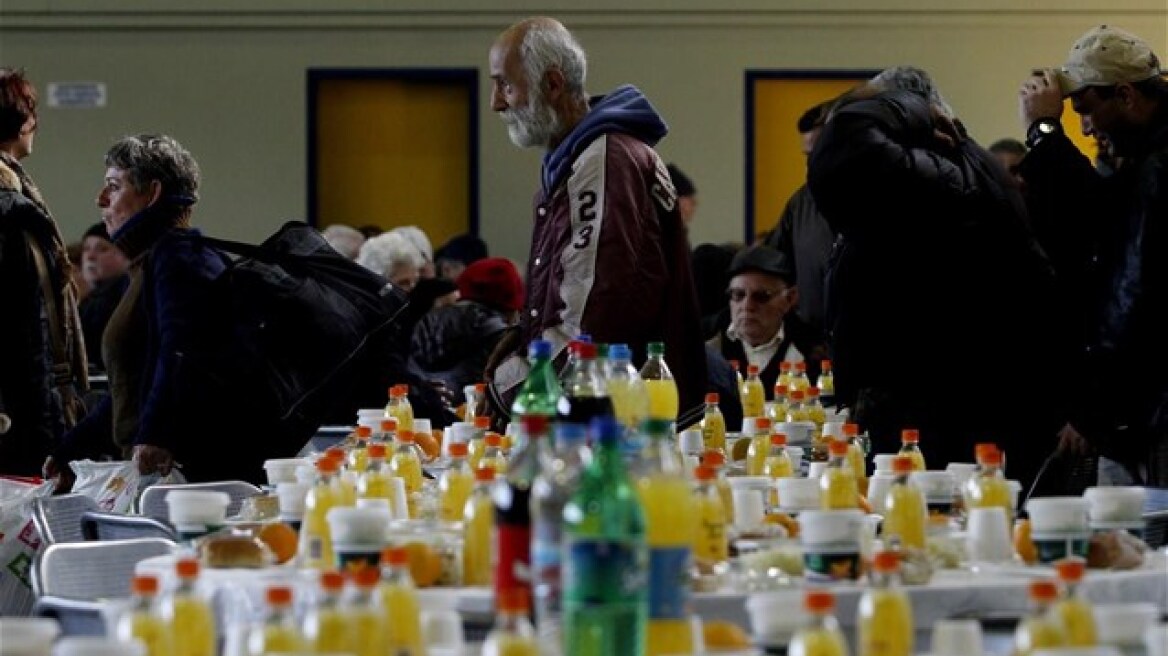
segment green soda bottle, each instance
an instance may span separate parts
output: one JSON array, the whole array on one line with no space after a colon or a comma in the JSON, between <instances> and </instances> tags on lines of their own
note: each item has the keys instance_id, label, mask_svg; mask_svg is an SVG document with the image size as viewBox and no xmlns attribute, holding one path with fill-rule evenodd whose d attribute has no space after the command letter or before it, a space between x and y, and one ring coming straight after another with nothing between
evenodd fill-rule
<instances>
[{"instance_id":1,"label":"green soda bottle","mask_svg":"<svg viewBox=\"0 0 1168 656\"><path fill-rule=\"evenodd\" d=\"M556 404L562 395L562 391L552 364L552 352L551 343L545 340L533 340L529 346L528 357L531 364L531 368L525 381L513 403L511 413L513 420L518 421L519 417L526 415L542 415L554 420L556 413Z\"/></svg>"},{"instance_id":2,"label":"green soda bottle","mask_svg":"<svg viewBox=\"0 0 1168 656\"><path fill-rule=\"evenodd\" d=\"M645 518L641 503L626 470L620 447L621 426L611 417L598 417L591 424L594 447L593 460L583 472L577 491L564 507L563 618L564 652L566 656L608 656L614 654L641 656L645 653L646 628L648 612L647 583L648 561Z\"/></svg>"}]
</instances>

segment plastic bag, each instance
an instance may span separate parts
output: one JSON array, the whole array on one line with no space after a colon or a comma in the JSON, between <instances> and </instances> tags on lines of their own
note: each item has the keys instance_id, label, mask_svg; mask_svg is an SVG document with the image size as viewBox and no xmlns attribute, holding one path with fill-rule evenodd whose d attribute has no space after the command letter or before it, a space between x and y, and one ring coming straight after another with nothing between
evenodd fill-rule
<instances>
[{"instance_id":1,"label":"plastic bag","mask_svg":"<svg viewBox=\"0 0 1168 656\"><path fill-rule=\"evenodd\" d=\"M30 575L35 556L42 549L42 540L32 520L32 506L35 499L51 495L55 484L51 481L41 482L36 479L24 479L20 480L0 478L0 616L13 615L27 615L36 600L31 588Z\"/></svg>"},{"instance_id":2,"label":"plastic bag","mask_svg":"<svg viewBox=\"0 0 1168 656\"><path fill-rule=\"evenodd\" d=\"M141 491L153 484L180 484L186 482L184 477L175 468L166 476L149 475L143 476L138 473L137 463L133 461L101 462L89 460L69 462L76 476L72 492L86 495L94 499L101 511L127 514L131 512Z\"/></svg>"}]
</instances>

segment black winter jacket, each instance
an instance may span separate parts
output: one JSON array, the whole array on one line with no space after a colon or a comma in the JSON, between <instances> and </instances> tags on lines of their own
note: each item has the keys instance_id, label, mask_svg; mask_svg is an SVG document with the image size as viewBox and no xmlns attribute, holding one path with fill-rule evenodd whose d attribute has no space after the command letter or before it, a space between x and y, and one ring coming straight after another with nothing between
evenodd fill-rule
<instances>
[{"instance_id":1,"label":"black winter jacket","mask_svg":"<svg viewBox=\"0 0 1168 656\"><path fill-rule=\"evenodd\" d=\"M414 328L410 361L411 369L425 380L441 380L454 394L459 401L463 400L463 387L482 382L487 361L508 325L502 313L487 306L470 300L463 300L453 305L436 309L424 315Z\"/></svg>"}]
</instances>

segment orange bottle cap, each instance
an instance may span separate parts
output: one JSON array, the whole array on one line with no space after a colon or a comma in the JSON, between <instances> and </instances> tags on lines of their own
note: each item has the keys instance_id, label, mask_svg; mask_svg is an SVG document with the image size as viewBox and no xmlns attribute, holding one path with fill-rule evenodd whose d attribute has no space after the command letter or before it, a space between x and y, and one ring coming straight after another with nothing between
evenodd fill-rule
<instances>
[{"instance_id":1,"label":"orange bottle cap","mask_svg":"<svg viewBox=\"0 0 1168 656\"><path fill-rule=\"evenodd\" d=\"M756 365L748 365L747 371L749 375L753 376L759 374L759 367Z\"/></svg>"},{"instance_id":2,"label":"orange bottle cap","mask_svg":"<svg viewBox=\"0 0 1168 656\"><path fill-rule=\"evenodd\" d=\"M887 573L898 571L900 560L900 555L894 551L880 551L874 556L873 567L875 571Z\"/></svg>"},{"instance_id":3,"label":"orange bottle cap","mask_svg":"<svg viewBox=\"0 0 1168 656\"><path fill-rule=\"evenodd\" d=\"M859 435L859 425L856 423L845 423L843 427L843 433L845 437L854 437Z\"/></svg>"},{"instance_id":4,"label":"orange bottle cap","mask_svg":"<svg viewBox=\"0 0 1168 656\"><path fill-rule=\"evenodd\" d=\"M485 416L476 416L474 419L474 427L477 429L486 430L490 428L490 418Z\"/></svg>"},{"instance_id":5,"label":"orange bottle cap","mask_svg":"<svg viewBox=\"0 0 1168 656\"><path fill-rule=\"evenodd\" d=\"M350 572L350 575L358 587L367 589L377 586L380 581L380 572L378 568L374 567L365 567Z\"/></svg>"},{"instance_id":6,"label":"orange bottle cap","mask_svg":"<svg viewBox=\"0 0 1168 656\"><path fill-rule=\"evenodd\" d=\"M506 612L517 614L526 613L530 610L530 600L528 590L518 587L504 589L500 591L498 597L497 602L500 610Z\"/></svg>"},{"instance_id":7,"label":"orange bottle cap","mask_svg":"<svg viewBox=\"0 0 1168 656\"><path fill-rule=\"evenodd\" d=\"M1055 601L1058 597L1058 589L1055 583L1050 580L1038 580L1031 582L1029 589L1029 593L1031 601Z\"/></svg>"},{"instance_id":8,"label":"orange bottle cap","mask_svg":"<svg viewBox=\"0 0 1168 656\"><path fill-rule=\"evenodd\" d=\"M356 430L356 435L359 439L362 438L367 438L371 437L372 433L372 428L368 426L358 426Z\"/></svg>"},{"instance_id":9,"label":"orange bottle cap","mask_svg":"<svg viewBox=\"0 0 1168 656\"><path fill-rule=\"evenodd\" d=\"M717 470L711 466L703 464L695 468L694 473L695 478L700 481L707 481L715 479L717 476Z\"/></svg>"},{"instance_id":10,"label":"orange bottle cap","mask_svg":"<svg viewBox=\"0 0 1168 656\"><path fill-rule=\"evenodd\" d=\"M806 372L806 363L801 361L794 363L794 367L797 372Z\"/></svg>"},{"instance_id":11,"label":"orange bottle cap","mask_svg":"<svg viewBox=\"0 0 1168 656\"><path fill-rule=\"evenodd\" d=\"M468 453L468 445L464 442L453 442L448 446L449 455L453 457L465 457Z\"/></svg>"},{"instance_id":12,"label":"orange bottle cap","mask_svg":"<svg viewBox=\"0 0 1168 656\"><path fill-rule=\"evenodd\" d=\"M712 467L722 467L725 463L725 456L721 451L715 450L706 450L702 456L702 464L711 466Z\"/></svg>"},{"instance_id":13,"label":"orange bottle cap","mask_svg":"<svg viewBox=\"0 0 1168 656\"><path fill-rule=\"evenodd\" d=\"M788 361L781 361L780 364L780 371L785 372L789 371L793 365Z\"/></svg>"},{"instance_id":14,"label":"orange bottle cap","mask_svg":"<svg viewBox=\"0 0 1168 656\"><path fill-rule=\"evenodd\" d=\"M979 461L985 465L999 467L1002 463L1002 456L1001 452L995 449L995 450L986 452L979 457Z\"/></svg>"},{"instance_id":15,"label":"orange bottle cap","mask_svg":"<svg viewBox=\"0 0 1168 656\"><path fill-rule=\"evenodd\" d=\"M336 459L325 456L316 461L316 465L317 471L323 473L335 473L340 468L340 464Z\"/></svg>"},{"instance_id":16,"label":"orange bottle cap","mask_svg":"<svg viewBox=\"0 0 1168 656\"><path fill-rule=\"evenodd\" d=\"M828 448L831 456L846 456L849 446L847 442L840 440L833 440L829 441Z\"/></svg>"},{"instance_id":17,"label":"orange bottle cap","mask_svg":"<svg viewBox=\"0 0 1168 656\"><path fill-rule=\"evenodd\" d=\"M181 558L176 563L176 573L179 579L188 580L197 578L200 570L200 564L198 560L194 558Z\"/></svg>"},{"instance_id":18,"label":"orange bottle cap","mask_svg":"<svg viewBox=\"0 0 1168 656\"><path fill-rule=\"evenodd\" d=\"M487 466L478 468L475 472L475 480L482 482L490 482L494 480L496 473L494 467Z\"/></svg>"},{"instance_id":19,"label":"orange bottle cap","mask_svg":"<svg viewBox=\"0 0 1168 656\"><path fill-rule=\"evenodd\" d=\"M330 447L325 452L325 457L328 458L338 460L344 460L346 455L344 449L337 447Z\"/></svg>"},{"instance_id":20,"label":"orange bottle cap","mask_svg":"<svg viewBox=\"0 0 1168 656\"><path fill-rule=\"evenodd\" d=\"M1081 559L1073 558L1069 558L1058 561L1055 565L1057 574L1060 580L1070 583L1076 583L1082 580L1085 574L1086 563Z\"/></svg>"},{"instance_id":21,"label":"orange bottle cap","mask_svg":"<svg viewBox=\"0 0 1168 656\"><path fill-rule=\"evenodd\" d=\"M378 443L380 444L371 444L368 448L368 456L371 458L385 458L387 455L387 445Z\"/></svg>"},{"instance_id":22,"label":"orange bottle cap","mask_svg":"<svg viewBox=\"0 0 1168 656\"><path fill-rule=\"evenodd\" d=\"M903 429L901 435L902 442L912 444L919 443L920 437L918 429Z\"/></svg>"},{"instance_id":23,"label":"orange bottle cap","mask_svg":"<svg viewBox=\"0 0 1168 656\"><path fill-rule=\"evenodd\" d=\"M391 397L398 398L407 396L408 392L408 386L400 384L392 387L390 393Z\"/></svg>"},{"instance_id":24,"label":"orange bottle cap","mask_svg":"<svg viewBox=\"0 0 1168 656\"><path fill-rule=\"evenodd\" d=\"M398 442L405 443L413 443L415 440L414 435L412 431L405 430L401 430L396 434L396 438Z\"/></svg>"},{"instance_id":25,"label":"orange bottle cap","mask_svg":"<svg viewBox=\"0 0 1168 656\"><path fill-rule=\"evenodd\" d=\"M409 561L409 556L406 548L394 546L383 549L381 558L382 562L393 566L408 565Z\"/></svg>"},{"instance_id":26,"label":"orange bottle cap","mask_svg":"<svg viewBox=\"0 0 1168 656\"><path fill-rule=\"evenodd\" d=\"M909 456L894 456L892 463L892 469L895 474L910 474L914 468L914 464L912 458Z\"/></svg>"},{"instance_id":27,"label":"orange bottle cap","mask_svg":"<svg viewBox=\"0 0 1168 656\"><path fill-rule=\"evenodd\" d=\"M834 610L835 606L835 598L833 593L827 590L811 589L805 590L804 601L804 606L806 610L816 613L828 613Z\"/></svg>"},{"instance_id":28,"label":"orange bottle cap","mask_svg":"<svg viewBox=\"0 0 1168 656\"><path fill-rule=\"evenodd\" d=\"M337 592L343 590L345 582L344 576L339 572L331 570L322 572L320 578L320 584L322 589L331 592Z\"/></svg>"},{"instance_id":29,"label":"orange bottle cap","mask_svg":"<svg viewBox=\"0 0 1168 656\"><path fill-rule=\"evenodd\" d=\"M774 388L774 392L776 396L783 396L787 395L788 391L788 386L785 384L776 384Z\"/></svg>"},{"instance_id":30,"label":"orange bottle cap","mask_svg":"<svg viewBox=\"0 0 1168 656\"><path fill-rule=\"evenodd\" d=\"M502 436L497 433L493 432L488 432L485 436L484 440L486 445L496 447L501 447L502 443Z\"/></svg>"},{"instance_id":31,"label":"orange bottle cap","mask_svg":"<svg viewBox=\"0 0 1168 656\"><path fill-rule=\"evenodd\" d=\"M396 432L397 426L397 422L396 418L386 418L381 421L380 425L382 432Z\"/></svg>"},{"instance_id":32,"label":"orange bottle cap","mask_svg":"<svg viewBox=\"0 0 1168 656\"><path fill-rule=\"evenodd\" d=\"M719 394L714 392L705 394L705 401L707 404L714 403L714 404L719 403Z\"/></svg>"},{"instance_id":33,"label":"orange bottle cap","mask_svg":"<svg viewBox=\"0 0 1168 656\"><path fill-rule=\"evenodd\" d=\"M805 395L804 391L796 389L790 392L790 398L794 401L801 401L804 399Z\"/></svg>"},{"instance_id":34,"label":"orange bottle cap","mask_svg":"<svg viewBox=\"0 0 1168 656\"><path fill-rule=\"evenodd\" d=\"M291 587L287 586L276 585L266 589L266 600L269 605L278 606L291 605L293 598L293 592Z\"/></svg>"},{"instance_id":35,"label":"orange bottle cap","mask_svg":"<svg viewBox=\"0 0 1168 656\"><path fill-rule=\"evenodd\" d=\"M975 447L975 455L980 461L986 454L997 451L998 449L997 445L993 443L978 443Z\"/></svg>"},{"instance_id":36,"label":"orange bottle cap","mask_svg":"<svg viewBox=\"0 0 1168 656\"><path fill-rule=\"evenodd\" d=\"M486 383L478 383L474 385L475 393L481 394L485 392L486 388Z\"/></svg>"},{"instance_id":37,"label":"orange bottle cap","mask_svg":"<svg viewBox=\"0 0 1168 656\"><path fill-rule=\"evenodd\" d=\"M785 446L788 440L787 435L782 433L774 433L771 437L771 444L775 446Z\"/></svg>"},{"instance_id":38,"label":"orange bottle cap","mask_svg":"<svg viewBox=\"0 0 1168 656\"><path fill-rule=\"evenodd\" d=\"M814 387L810 387L805 390L805 395L810 398L815 398L819 396L820 392L818 388Z\"/></svg>"},{"instance_id":39,"label":"orange bottle cap","mask_svg":"<svg viewBox=\"0 0 1168 656\"><path fill-rule=\"evenodd\" d=\"M767 431L771 428L772 424L770 417L755 417L756 429L760 431Z\"/></svg>"},{"instance_id":40,"label":"orange bottle cap","mask_svg":"<svg viewBox=\"0 0 1168 656\"><path fill-rule=\"evenodd\" d=\"M822 371L826 372L832 370L832 364L831 360L825 359L820 362L821 370Z\"/></svg>"},{"instance_id":41,"label":"orange bottle cap","mask_svg":"<svg viewBox=\"0 0 1168 656\"><path fill-rule=\"evenodd\" d=\"M131 589L134 594L149 595L157 594L159 587L159 583L158 578L152 575L139 575L132 578L131 585Z\"/></svg>"}]
</instances>

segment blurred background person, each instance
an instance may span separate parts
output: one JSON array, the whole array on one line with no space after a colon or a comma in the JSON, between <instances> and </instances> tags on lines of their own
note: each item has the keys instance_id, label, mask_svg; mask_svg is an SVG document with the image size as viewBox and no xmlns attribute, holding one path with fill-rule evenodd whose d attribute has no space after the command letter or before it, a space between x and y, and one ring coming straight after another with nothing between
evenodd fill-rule
<instances>
[{"instance_id":1,"label":"blurred background person","mask_svg":"<svg viewBox=\"0 0 1168 656\"><path fill-rule=\"evenodd\" d=\"M1002 138L990 145L988 151L1000 162L1010 175L1021 186L1023 182L1020 172L1020 165L1028 150L1025 144L1013 138Z\"/></svg>"},{"instance_id":2,"label":"blurred background person","mask_svg":"<svg viewBox=\"0 0 1168 656\"><path fill-rule=\"evenodd\" d=\"M421 269L425 263L420 251L404 235L394 232L384 232L365 241L360 250L357 262L372 271L387 278L391 283L408 293L414 288L419 279Z\"/></svg>"},{"instance_id":3,"label":"blurred background person","mask_svg":"<svg viewBox=\"0 0 1168 656\"><path fill-rule=\"evenodd\" d=\"M479 260L489 256L487 244L479 237L469 234L454 236L435 252L435 261L438 276L455 282L466 267Z\"/></svg>"},{"instance_id":4,"label":"blurred background person","mask_svg":"<svg viewBox=\"0 0 1168 656\"><path fill-rule=\"evenodd\" d=\"M395 228L389 232L403 236L415 249L422 258L422 263L419 267L419 278L434 278L436 273L433 248L429 238L423 230L417 226L411 225Z\"/></svg>"},{"instance_id":5,"label":"blurred background person","mask_svg":"<svg viewBox=\"0 0 1168 656\"><path fill-rule=\"evenodd\" d=\"M345 257L351 260L356 260L365 241L365 237L360 231L353 227L345 224L332 224L322 229L322 235L332 248Z\"/></svg>"},{"instance_id":6,"label":"blurred background person","mask_svg":"<svg viewBox=\"0 0 1168 656\"><path fill-rule=\"evenodd\" d=\"M0 67L0 308L4 308L0 329L0 474L37 476L46 457L57 447L63 435L84 413L79 396L87 389L87 366L70 261L63 238L41 194L20 162L31 154L38 125L36 89L21 71Z\"/></svg>"},{"instance_id":7,"label":"blurred background person","mask_svg":"<svg viewBox=\"0 0 1168 656\"><path fill-rule=\"evenodd\" d=\"M697 190L693 180L677 166L671 163L667 167L678 196L678 210L684 225L687 229L695 217L698 206Z\"/></svg>"},{"instance_id":8,"label":"blurred background person","mask_svg":"<svg viewBox=\"0 0 1168 656\"><path fill-rule=\"evenodd\" d=\"M102 334L129 283L129 260L111 240L103 223L96 223L87 230L82 240L82 272L90 291L79 303L80 317L91 371L104 371L105 367L102 351Z\"/></svg>"}]
</instances>

